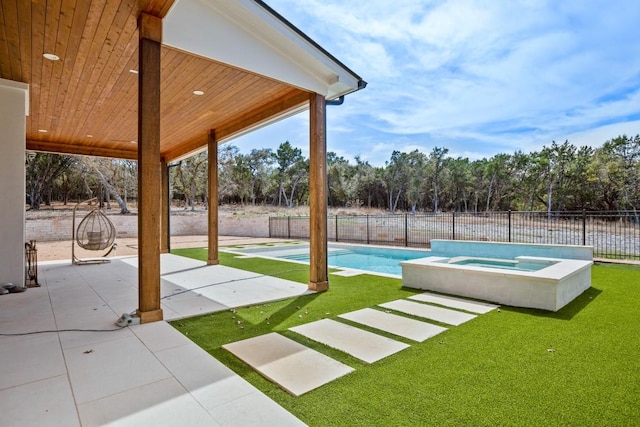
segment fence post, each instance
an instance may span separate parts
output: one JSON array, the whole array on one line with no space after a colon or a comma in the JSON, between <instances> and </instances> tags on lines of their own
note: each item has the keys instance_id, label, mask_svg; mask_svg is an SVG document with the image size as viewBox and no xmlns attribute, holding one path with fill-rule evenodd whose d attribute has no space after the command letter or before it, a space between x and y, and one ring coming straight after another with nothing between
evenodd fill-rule
<instances>
[{"instance_id":1,"label":"fence post","mask_svg":"<svg viewBox=\"0 0 640 427\"><path fill-rule=\"evenodd\" d=\"M405 213L405 247L408 247L408 215L409 214Z\"/></svg>"},{"instance_id":2,"label":"fence post","mask_svg":"<svg viewBox=\"0 0 640 427\"><path fill-rule=\"evenodd\" d=\"M586 211L587 210L583 209L582 216L582 242L583 246L586 246Z\"/></svg>"},{"instance_id":3,"label":"fence post","mask_svg":"<svg viewBox=\"0 0 640 427\"><path fill-rule=\"evenodd\" d=\"M291 239L291 216L287 216L287 227L288 231L287 236L288 234L288 239Z\"/></svg>"},{"instance_id":4,"label":"fence post","mask_svg":"<svg viewBox=\"0 0 640 427\"><path fill-rule=\"evenodd\" d=\"M369 229L369 216L367 213L366 218L366 230L367 236L366 234L367 244L370 244Z\"/></svg>"},{"instance_id":5,"label":"fence post","mask_svg":"<svg viewBox=\"0 0 640 427\"><path fill-rule=\"evenodd\" d=\"M508 242L511 242L512 240L512 227L511 216L512 212L510 208L508 211Z\"/></svg>"},{"instance_id":6,"label":"fence post","mask_svg":"<svg viewBox=\"0 0 640 427\"><path fill-rule=\"evenodd\" d=\"M335 218L335 241L338 242L338 216L336 213Z\"/></svg>"},{"instance_id":7,"label":"fence post","mask_svg":"<svg viewBox=\"0 0 640 427\"><path fill-rule=\"evenodd\" d=\"M456 240L455 233L455 210L453 210L452 213L452 240Z\"/></svg>"}]
</instances>

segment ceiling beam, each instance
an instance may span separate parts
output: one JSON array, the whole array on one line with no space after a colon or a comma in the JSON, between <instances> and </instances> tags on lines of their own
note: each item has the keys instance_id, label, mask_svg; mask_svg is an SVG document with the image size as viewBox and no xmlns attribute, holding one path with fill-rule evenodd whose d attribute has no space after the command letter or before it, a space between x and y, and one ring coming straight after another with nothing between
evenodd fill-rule
<instances>
[{"instance_id":1,"label":"ceiling beam","mask_svg":"<svg viewBox=\"0 0 640 427\"><path fill-rule=\"evenodd\" d=\"M132 160L137 160L137 146L134 150L113 149L113 148L77 145L72 143L41 141L27 139L25 148L29 151L45 152L66 155L79 155L114 158Z\"/></svg>"}]
</instances>

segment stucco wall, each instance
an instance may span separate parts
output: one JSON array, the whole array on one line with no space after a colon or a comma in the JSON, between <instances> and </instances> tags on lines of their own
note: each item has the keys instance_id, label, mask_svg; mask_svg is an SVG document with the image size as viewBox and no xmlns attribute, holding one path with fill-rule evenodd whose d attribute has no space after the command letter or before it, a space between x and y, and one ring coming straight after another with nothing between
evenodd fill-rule
<instances>
[{"instance_id":1,"label":"stucco wall","mask_svg":"<svg viewBox=\"0 0 640 427\"><path fill-rule=\"evenodd\" d=\"M27 217L26 224L26 235L28 240L51 241L70 240L72 228L72 215L67 213L46 218L35 219ZM219 234L229 236L262 237L269 237L269 221L267 216L248 216L219 214ZM190 214L175 214L171 216L170 232L172 236L195 235L207 235L207 216L205 212ZM137 215L129 215L107 214L109 218L113 223L117 231L117 238L137 237ZM76 226L81 220L86 213L79 213L76 219Z\"/></svg>"},{"instance_id":2,"label":"stucco wall","mask_svg":"<svg viewBox=\"0 0 640 427\"><path fill-rule=\"evenodd\" d=\"M24 286L24 228L25 168L26 106L28 91L28 86L21 83L0 79L0 149L2 153L2 166L0 170L0 198L2 205L0 212L0 284L10 282L20 286Z\"/></svg>"}]
</instances>

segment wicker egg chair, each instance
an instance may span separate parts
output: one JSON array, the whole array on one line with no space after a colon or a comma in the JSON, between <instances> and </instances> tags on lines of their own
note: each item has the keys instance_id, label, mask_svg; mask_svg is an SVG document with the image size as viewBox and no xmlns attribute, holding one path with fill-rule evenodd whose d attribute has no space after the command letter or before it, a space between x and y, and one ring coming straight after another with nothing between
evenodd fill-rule
<instances>
[{"instance_id":1,"label":"wicker egg chair","mask_svg":"<svg viewBox=\"0 0 640 427\"><path fill-rule=\"evenodd\" d=\"M115 238L116 236L116 231L115 227L108 217L104 214L97 203L81 221L76 229L76 212L78 207L82 204L97 201L97 197L76 204L73 210L72 231L72 263L78 265L84 264L107 263L111 261L106 257L116 250ZM107 251L98 257L81 259L75 256L75 244L83 249L91 251Z\"/></svg>"}]
</instances>

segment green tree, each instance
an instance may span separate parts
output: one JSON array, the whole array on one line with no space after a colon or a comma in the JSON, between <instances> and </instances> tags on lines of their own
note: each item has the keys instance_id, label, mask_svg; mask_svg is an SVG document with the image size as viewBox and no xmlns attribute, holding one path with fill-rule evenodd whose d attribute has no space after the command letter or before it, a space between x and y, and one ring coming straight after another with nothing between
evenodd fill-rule
<instances>
[{"instance_id":1,"label":"green tree","mask_svg":"<svg viewBox=\"0 0 640 427\"><path fill-rule=\"evenodd\" d=\"M429 156L429 168L431 172L431 176L433 200L433 212L439 212L440 208L439 192L441 183L441 174L442 174L445 162L445 157L449 150L446 148L438 147L434 147Z\"/></svg>"},{"instance_id":2,"label":"green tree","mask_svg":"<svg viewBox=\"0 0 640 427\"><path fill-rule=\"evenodd\" d=\"M238 161L240 154L239 148L231 144L223 144L218 147L218 199L232 203L239 202L239 196L238 183L235 179L234 170Z\"/></svg>"},{"instance_id":3,"label":"green tree","mask_svg":"<svg viewBox=\"0 0 640 427\"><path fill-rule=\"evenodd\" d=\"M414 215L418 206L424 198L425 188L425 181L427 177L427 172L426 168L427 162L427 157L422 153L417 150L415 150L407 154L403 153L403 156L406 162L406 174L407 178L406 189L406 199Z\"/></svg>"},{"instance_id":4,"label":"green tree","mask_svg":"<svg viewBox=\"0 0 640 427\"><path fill-rule=\"evenodd\" d=\"M26 192L31 210L38 210L44 201L47 205L50 203L50 194L56 180L77 162L77 157L71 156L65 156L46 153L31 153L27 155L26 168Z\"/></svg>"},{"instance_id":5,"label":"green tree","mask_svg":"<svg viewBox=\"0 0 640 427\"><path fill-rule=\"evenodd\" d=\"M459 157L455 159L449 159L445 167L449 169L450 173L448 182L447 182L449 189L449 197L452 209L461 212L467 212L469 208L468 204L472 186L472 180L469 159Z\"/></svg>"},{"instance_id":6,"label":"green tree","mask_svg":"<svg viewBox=\"0 0 640 427\"><path fill-rule=\"evenodd\" d=\"M328 202L329 206L346 206L353 202L355 187L355 168L351 166L347 160L333 152L327 152L327 169L328 191Z\"/></svg>"},{"instance_id":7,"label":"green tree","mask_svg":"<svg viewBox=\"0 0 640 427\"><path fill-rule=\"evenodd\" d=\"M195 205L197 196L206 194L207 168L207 152L201 152L182 161L180 165L174 169L175 179L174 184L175 189L183 194L185 198L185 211L190 206L192 211L195 210Z\"/></svg>"},{"instance_id":8,"label":"green tree","mask_svg":"<svg viewBox=\"0 0 640 427\"><path fill-rule=\"evenodd\" d=\"M640 204L640 134L633 138L623 135L615 138L604 143L601 150L603 155L607 158L608 173L612 180L616 183L619 190L616 202L616 210L623 212L632 212L637 222L639 219L638 209Z\"/></svg>"},{"instance_id":9,"label":"green tree","mask_svg":"<svg viewBox=\"0 0 640 427\"><path fill-rule=\"evenodd\" d=\"M566 141L561 145L553 141L550 147L543 147L539 156L539 163L541 175L546 184L545 193L545 198L540 200L545 204L548 216L551 216L551 210L563 210L565 195L565 180L566 172L576 153L576 147ZM556 201L554 205L554 196Z\"/></svg>"},{"instance_id":10,"label":"green tree","mask_svg":"<svg viewBox=\"0 0 640 427\"><path fill-rule=\"evenodd\" d=\"M479 212L480 205L480 201L485 198L488 187L488 181L486 177L486 169L489 161L485 158L477 160L470 163L470 175L473 177L471 183L471 198L473 202L473 212Z\"/></svg>"},{"instance_id":11,"label":"green tree","mask_svg":"<svg viewBox=\"0 0 640 427\"><path fill-rule=\"evenodd\" d=\"M269 186L269 181L273 168L274 159L272 149L253 149L249 154L245 156L245 164L249 171L250 175L250 184L249 197L250 195L252 205L256 205L256 199L264 200L266 188Z\"/></svg>"},{"instance_id":12,"label":"green tree","mask_svg":"<svg viewBox=\"0 0 640 427\"><path fill-rule=\"evenodd\" d=\"M356 163L355 168L354 182L355 188L355 195L360 200L366 200L367 207L371 208L374 200L381 187L381 182L379 178L380 173L376 173L376 169L366 161L363 161L358 155L354 158Z\"/></svg>"},{"instance_id":13,"label":"green tree","mask_svg":"<svg viewBox=\"0 0 640 427\"><path fill-rule=\"evenodd\" d=\"M566 170L565 201L565 208L570 210L585 209L593 209L592 203L597 197L592 184L592 176L590 172L590 167L593 157L594 151L591 147L583 146L575 152L574 158L568 166Z\"/></svg>"},{"instance_id":14,"label":"green tree","mask_svg":"<svg viewBox=\"0 0 640 427\"><path fill-rule=\"evenodd\" d=\"M409 179L410 170L409 163L409 159L408 154L393 150L390 161L385 163L384 176L383 180L385 189L387 194L388 208L391 212L395 212L397 208L400 197L405 192Z\"/></svg>"},{"instance_id":15,"label":"green tree","mask_svg":"<svg viewBox=\"0 0 640 427\"><path fill-rule=\"evenodd\" d=\"M278 206L282 206L282 200L284 197L285 206L289 207L293 207L295 194L298 187L308 176L308 161L305 160L300 149L292 146L288 141L284 141L278 148L274 156L277 166L278 194Z\"/></svg>"},{"instance_id":16,"label":"green tree","mask_svg":"<svg viewBox=\"0 0 640 427\"><path fill-rule=\"evenodd\" d=\"M511 174L511 155L502 153L491 158L485 165L485 175L488 182L488 187L486 195L486 200L485 211L495 210L500 209L502 201L510 182Z\"/></svg>"}]
</instances>

